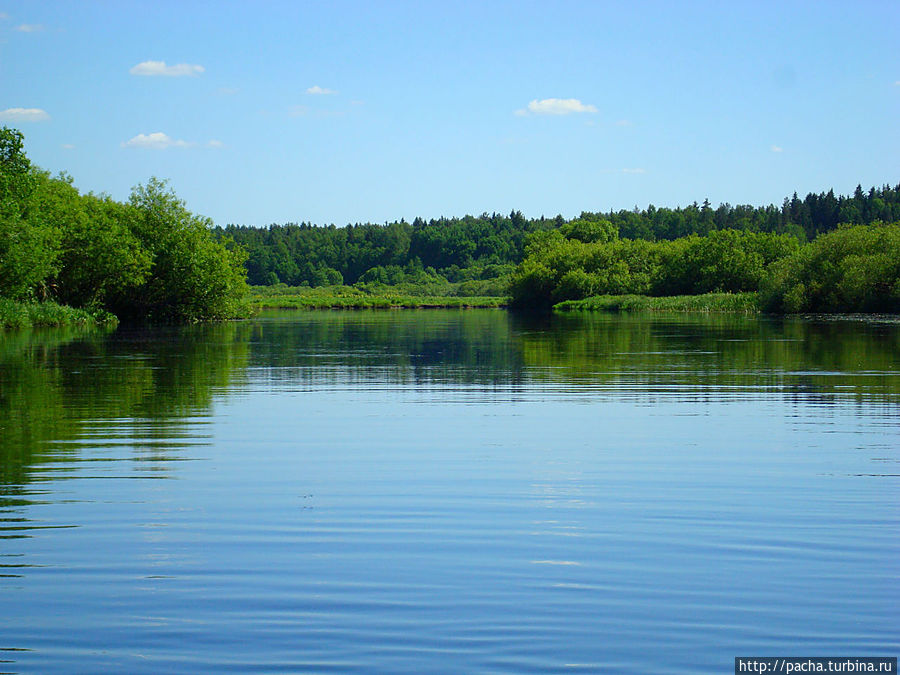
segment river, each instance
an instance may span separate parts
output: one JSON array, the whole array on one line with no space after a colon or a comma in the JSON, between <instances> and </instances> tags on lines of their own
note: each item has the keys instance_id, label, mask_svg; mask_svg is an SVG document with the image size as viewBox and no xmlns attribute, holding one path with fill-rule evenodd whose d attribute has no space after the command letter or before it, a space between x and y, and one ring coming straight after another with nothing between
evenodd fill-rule
<instances>
[{"instance_id":1,"label":"river","mask_svg":"<svg viewBox=\"0 0 900 675\"><path fill-rule=\"evenodd\" d=\"M900 324L896 318L831 320L679 315L579 315L527 320L500 310L268 312L248 322L105 333L61 329L0 335L0 671L20 673L287 673L291 672L474 673L730 673L735 656L896 656L900 650Z\"/></svg>"}]
</instances>

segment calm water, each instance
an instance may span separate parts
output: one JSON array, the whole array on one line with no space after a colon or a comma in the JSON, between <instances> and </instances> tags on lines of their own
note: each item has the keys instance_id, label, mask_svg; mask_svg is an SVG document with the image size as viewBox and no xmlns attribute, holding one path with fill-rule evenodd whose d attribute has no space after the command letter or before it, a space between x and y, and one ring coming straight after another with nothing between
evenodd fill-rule
<instances>
[{"instance_id":1,"label":"calm water","mask_svg":"<svg viewBox=\"0 0 900 675\"><path fill-rule=\"evenodd\" d=\"M731 673L735 655L897 655L900 650L900 323L673 317L561 317L535 324L498 311L272 313L247 323L104 335L57 332L5 335L0 348L0 671L25 673L324 672L486 672Z\"/></svg>"}]
</instances>

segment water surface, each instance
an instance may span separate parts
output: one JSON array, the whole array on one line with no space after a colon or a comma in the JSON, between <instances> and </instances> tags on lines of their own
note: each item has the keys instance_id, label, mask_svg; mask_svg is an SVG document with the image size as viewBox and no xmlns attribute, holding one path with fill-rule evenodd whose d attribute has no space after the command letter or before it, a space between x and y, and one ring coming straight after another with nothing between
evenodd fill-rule
<instances>
[{"instance_id":1,"label":"water surface","mask_svg":"<svg viewBox=\"0 0 900 675\"><path fill-rule=\"evenodd\" d=\"M898 567L900 508L900 325L889 320L864 322L708 317L563 316L541 321L519 319L499 310L269 313L247 323L100 334L56 331L4 335L0 344L0 671L27 673L82 672L566 672L731 673L735 655L898 655Z\"/></svg>"}]
</instances>

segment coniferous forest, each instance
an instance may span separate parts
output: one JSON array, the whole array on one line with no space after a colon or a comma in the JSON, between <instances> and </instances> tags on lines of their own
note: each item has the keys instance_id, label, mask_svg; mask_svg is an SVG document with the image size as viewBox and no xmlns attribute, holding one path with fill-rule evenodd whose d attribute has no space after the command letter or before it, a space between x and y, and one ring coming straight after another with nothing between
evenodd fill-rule
<instances>
[{"instance_id":1,"label":"coniferous forest","mask_svg":"<svg viewBox=\"0 0 900 675\"><path fill-rule=\"evenodd\" d=\"M753 293L753 305L770 312L900 312L900 185L856 189L851 195L835 195L834 190L786 198L780 206L711 205L708 200L685 207L586 212L568 221L563 216L527 218L519 211L439 219L321 226L304 223L256 227L232 225L216 228L209 220L191 213L165 182L154 178L134 188L126 203L102 195L80 194L67 174L53 177L27 160L22 133L5 127L0 128L0 315L45 302L82 309L95 318L114 316L130 320L185 321L233 318L246 314L249 287L353 287L355 293L376 295L395 288L408 295L509 297L512 307L539 308L601 296L693 296L710 293ZM0 324L17 325L1 316Z\"/></svg>"}]
</instances>

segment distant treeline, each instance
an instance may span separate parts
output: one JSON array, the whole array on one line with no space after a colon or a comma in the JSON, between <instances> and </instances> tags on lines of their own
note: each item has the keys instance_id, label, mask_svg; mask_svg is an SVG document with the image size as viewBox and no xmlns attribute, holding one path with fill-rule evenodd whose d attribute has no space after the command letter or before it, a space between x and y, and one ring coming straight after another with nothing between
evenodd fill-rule
<instances>
[{"instance_id":1,"label":"distant treeline","mask_svg":"<svg viewBox=\"0 0 900 675\"><path fill-rule=\"evenodd\" d=\"M25 154L21 132L0 126L0 298L21 303L45 300L88 309L99 316L110 312L122 318L187 321L233 317L241 313L247 291L243 250L211 236L209 220L192 214L164 182L153 179L134 189L128 202L118 202L106 196L79 193L68 176L53 177L32 165ZM29 323L6 316L3 324Z\"/></svg>"},{"instance_id":2,"label":"distant treeline","mask_svg":"<svg viewBox=\"0 0 900 675\"><path fill-rule=\"evenodd\" d=\"M707 200L681 208L656 208L584 213L569 222L562 217L526 219L519 211L453 218L402 220L393 223L319 227L307 223L278 225L262 228L231 225L214 229L219 236L231 238L247 250L248 281L255 285L289 284L317 286L363 282L401 283L413 280L423 270L452 282L503 277L525 258L525 245L531 233L556 230L566 226L576 229L601 221L611 226L618 239L657 242L727 230L755 233L788 234L798 241L808 241L841 225L900 221L900 185L864 190L859 185L851 196L835 196L834 191L786 198L781 206L759 207L723 204L714 209Z\"/></svg>"}]
</instances>

